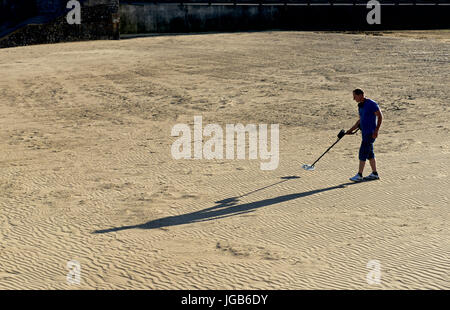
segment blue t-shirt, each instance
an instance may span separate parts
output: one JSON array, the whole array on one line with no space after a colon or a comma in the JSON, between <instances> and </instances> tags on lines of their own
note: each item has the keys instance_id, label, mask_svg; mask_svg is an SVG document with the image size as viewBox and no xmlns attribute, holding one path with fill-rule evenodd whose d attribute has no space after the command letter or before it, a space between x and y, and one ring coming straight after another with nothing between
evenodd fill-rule
<instances>
[{"instance_id":1,"label":"blue t-shirt","mask_svg":"<svg viewBox=\"0 0 450 310\"><path fill-rule=\"evenodd\" d=\"M375 114L374 113L378 111L379 111L379 107L377 103L375 101L366 98L363 103L361 108L359 105L360 125L361 130L363 136L370 135L375 131L377 124L377 118Z\"/></svg>"}]
</instances>

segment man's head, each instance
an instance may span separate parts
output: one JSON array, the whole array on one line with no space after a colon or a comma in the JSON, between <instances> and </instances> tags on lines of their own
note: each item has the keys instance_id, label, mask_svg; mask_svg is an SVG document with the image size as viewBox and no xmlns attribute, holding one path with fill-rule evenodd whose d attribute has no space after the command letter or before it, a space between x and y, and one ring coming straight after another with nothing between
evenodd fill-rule
<instances>
[{"instance_id":1,"label":"man's head","mask_svg":"<svg viewBox=\"0 0 450 310\"><path fill-rule=\"evenodd\" d=\"M353 99L358 103L360 103L364 101L364 92L360 89L357 89L353 90Z\"/></svg>"}]
</instances>

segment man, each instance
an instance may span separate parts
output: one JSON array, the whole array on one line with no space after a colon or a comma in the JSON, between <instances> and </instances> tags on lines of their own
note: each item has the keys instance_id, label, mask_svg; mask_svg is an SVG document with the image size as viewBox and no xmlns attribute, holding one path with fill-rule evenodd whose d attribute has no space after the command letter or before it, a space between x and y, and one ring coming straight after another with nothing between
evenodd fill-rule
<instances>
[{"instance_id":1,"label":"man","mask_svg":"<svg viewBox=\"0 0 450 310\"><path fill-rule=\"evenodd\" d=\"M354 126L349 129L345 134L354 134L356 129L359 127L362 133L362 140L359 152L359 168L358 172L354 177L350 178L351 181L358 182L362 181L363 179L370 180L375 180L379 179L376 167L376 162L373 148L373 144L378 135L379 129L381 125L383 116L379 107L375 101L365 98L364 93L361 89L355 89L353 92L353 99L358 103L359 115L359 119ZM368 159L373 172L367 177L363 178L362 174L365 166L366 161Z\"/></svg>"}]
</instances>

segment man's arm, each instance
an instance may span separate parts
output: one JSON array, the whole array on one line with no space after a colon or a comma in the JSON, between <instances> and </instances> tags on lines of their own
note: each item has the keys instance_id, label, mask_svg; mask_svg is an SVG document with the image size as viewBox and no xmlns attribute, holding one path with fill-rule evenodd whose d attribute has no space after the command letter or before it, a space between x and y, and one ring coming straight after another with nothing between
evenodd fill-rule
<instances>
[{"instance_id":1,"label":"man's arm","mask_svg":"<svg viewBox=\"0 0 450 310\"><path fill-rule=\"evenodd\" d=\"M383 117L381 111L382 110L379 110L373 113L377 116L377 125L375 130L372 136L375 140L377 138L379 129L381 125Z\"/></svg>"},{"instance_id":2,"label":"man's arm","mask_svg":"<svg viewBox=\"0 0 450 310\"><path fill-rule=\"evenodd\" d=\"M358 120L353 127L352 127L345 133L348 134L352 134L355 132L352 132L358 128L360 123L360 119L358 119Z\"/></svg>"}]
</instances>

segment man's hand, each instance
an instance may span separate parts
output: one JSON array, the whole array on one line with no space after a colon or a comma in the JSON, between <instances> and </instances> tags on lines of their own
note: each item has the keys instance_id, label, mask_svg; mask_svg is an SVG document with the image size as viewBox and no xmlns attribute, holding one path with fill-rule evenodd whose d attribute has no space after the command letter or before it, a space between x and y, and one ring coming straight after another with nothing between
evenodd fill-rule
<instances>
[{"instance_id":1,"label":"man's hand","mask_svg":"<svg viewBox=\"0 0 450 310\"><path fill-rule=\"evenodd\" d=\"M350 135L355 134L358 128L359 128L360 120L358 120L348 131L347 129L346 135Z\"/></svg>"},{"instance_id":2,"label":"man's hand","mask_svg":"<svg viewBox=\"0 0 450 310\"><path fill-rule=\"evenodd\" d=\"M372 138L376 139L378 135L378 130L375 130L372 135Z\"/></svg>"}]
</instances>

